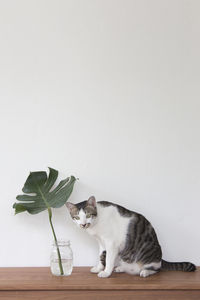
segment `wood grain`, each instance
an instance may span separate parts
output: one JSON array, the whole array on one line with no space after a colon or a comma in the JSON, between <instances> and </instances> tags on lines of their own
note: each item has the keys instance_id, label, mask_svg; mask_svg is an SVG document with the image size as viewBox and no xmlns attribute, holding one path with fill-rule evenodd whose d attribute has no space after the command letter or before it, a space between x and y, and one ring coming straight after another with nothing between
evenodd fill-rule
<instances>
[{"instance_id":1,"label":"wood grain","mask_svg":"<svg viewBox=\"0 0 200 300\"><path fill-rule=\"evenodd\" d=\"M140 290L134 291L101 291L57 291L16 291L11 292L7 291L0 292L0 300L39 300L43 299L54 300L88 300L134 300L132 299L139 300L200 300L200 293L197 291L163 291L162 290L158 291L138 291Z\"/></svg>"},{"instance_id":2,"label":"wood grain","mask_svg":"<svg viewBox=\"0 0 200 300\"><path fill-rule=\"evenodd\" d=\"M200 268L195 272L164 271L146 278L142 278L138 276L135 276L122 273L113 273L111 277L107 278L98 278L97 275L90 272L88 267L78 267L74 268L71 276L61 277L53 276L51 273L49 268L44 268L0 268L0 290L74 290L146 290L161 290L165 289L180 290L189 290L200 289Z\"/></svg>"},{"instance_id":3,"label":"wood grain","mask_svg":"<svg viewBox=\"0 0 200 300\"><path fill-rule=\"evenodd\" d=\"M151 300L184 300L188 299L195 300L200 299L200 268L195 272L188 273L184 272L161 272L155 275L146 278L142 278L135 276L122 273L113 273L111 277L107 278L98 278L96 274L91 274L88 267L78 267L73 269L73 275L65 277L57 277L52 275L49 268L0 268L0 300L35 300L39 299L60 300L76 300L80 299L95 300L107 299L112 300L128 300L133 299L142 300L146 299Z\"/></svg>"}]
</instances>

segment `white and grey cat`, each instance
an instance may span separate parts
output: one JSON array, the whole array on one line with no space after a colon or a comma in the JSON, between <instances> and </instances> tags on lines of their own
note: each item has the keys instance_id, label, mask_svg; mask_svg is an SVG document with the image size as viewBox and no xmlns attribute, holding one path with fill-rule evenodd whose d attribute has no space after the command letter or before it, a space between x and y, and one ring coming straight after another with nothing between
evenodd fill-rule
<instances>
[{"instance_id":1,"label":"white and grey cat","mask_svg":"<svg viewBox=\"0 0 200 300\"><path fill-rule=\"evenodd\" d=\"M99 244L99 262L95 267L91 268L91 272L98 273L98 277L108 277L112 274L113 270L116 272L124 272L135 275L139 275L142 277L146 277L155 273L162 269L169 270L195 271L196 268L194 264L187 262L173 263L162 260L162 252L155 231L149 221L142 215L110 202L104 201L96 202L95 197L91 196L88 200L75 204L67 202L66 205L74 222L81 228L85 230L97 240Z\"/></svg>"}]
</instances>

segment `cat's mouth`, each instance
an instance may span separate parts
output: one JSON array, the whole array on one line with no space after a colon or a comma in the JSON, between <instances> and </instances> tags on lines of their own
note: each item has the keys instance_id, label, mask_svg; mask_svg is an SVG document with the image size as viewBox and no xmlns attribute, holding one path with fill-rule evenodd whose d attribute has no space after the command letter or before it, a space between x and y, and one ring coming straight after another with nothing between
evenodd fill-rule
<instances>
[{"instance_id":1,"label":"cat's mouth","mask_svg":"<svg viewBox=\"0 0 200 300\"><path fill-rule=\"evenodd\" d=\"M85 223L87 224L80 224L80 227L84 229L88 228L90 225L90 223Z\"/></svg>"}]
</instances>

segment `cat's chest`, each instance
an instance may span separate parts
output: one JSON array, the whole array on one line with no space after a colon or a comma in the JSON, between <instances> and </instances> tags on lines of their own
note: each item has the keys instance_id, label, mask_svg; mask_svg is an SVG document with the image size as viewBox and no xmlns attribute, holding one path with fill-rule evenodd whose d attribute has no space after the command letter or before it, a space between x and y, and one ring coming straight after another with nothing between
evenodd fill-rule
<instances>
[{"instance_id":1,"label":"cat's chest","mask_svg":"<svg viewBox=\"0 0 200 300\"><path fill-rule=\"evenodd\" d=\"M102 237L108 233L106 229L106 228L105 224L98 224L94 226L95 227L89 228L87 230L87 232L91 235L95 237L100 237L100 236Z\"/></svg>"},{"instance_id":2,"label":"cat's chest","mask_svg":"<svg viewBox=\"0 0 200 300\"><path fill-rule=\"evenodd\" d=\"M100 207L99 211L98 220L94 227L93 225L92 227L87 229L87 232L94 237L99 240L104 242L107 241L112 241L119 246L124 243L127 233L130 220L129 218L125 218L119 215L119 214L115 207L111 207L103 208Z\"/></svg>"}]
</instances>

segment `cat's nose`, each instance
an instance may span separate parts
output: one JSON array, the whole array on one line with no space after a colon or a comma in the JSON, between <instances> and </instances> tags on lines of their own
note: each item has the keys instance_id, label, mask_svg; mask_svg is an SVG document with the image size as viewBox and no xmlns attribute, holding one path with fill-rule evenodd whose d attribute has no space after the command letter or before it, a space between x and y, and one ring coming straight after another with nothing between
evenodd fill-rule
<instances>
[{"instance_id":1,"label":"cat's nose","mask_svg":"<svg viewBox=\"0 0 200 300\"><path fill-rule=\"evenodd\" d=\"M81 224L82 229L83 228L86 227L86 224Z\"/></svg>"}]
</instances>

